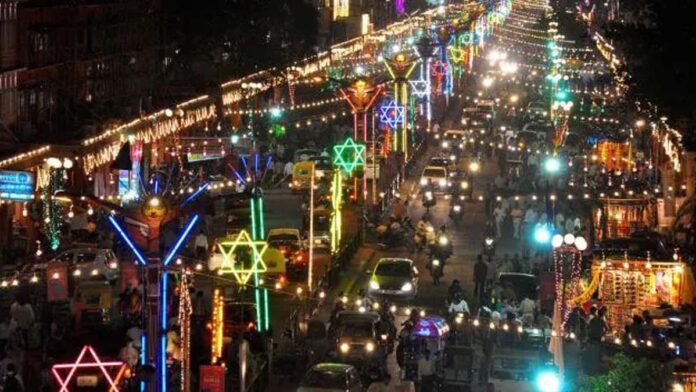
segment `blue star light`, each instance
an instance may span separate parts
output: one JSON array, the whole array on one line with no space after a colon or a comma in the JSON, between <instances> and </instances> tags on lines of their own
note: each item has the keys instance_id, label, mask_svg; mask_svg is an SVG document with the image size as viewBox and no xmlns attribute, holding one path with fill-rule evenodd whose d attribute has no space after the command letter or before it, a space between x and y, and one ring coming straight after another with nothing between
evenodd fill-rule
<instances>
[{"instance_id":1,"label":"blue star light","mask_svg":"<svg viewBox=\"0 0 696 392\"><path fill-rule=\"evenodd\" d=\"M390 128L395 129L398 124L403 124L404 120L404 107L396 104L396 102L392 100L386 105L380 106L380 122L383 124L387 124Z\"/></svg>"}]
</instances>

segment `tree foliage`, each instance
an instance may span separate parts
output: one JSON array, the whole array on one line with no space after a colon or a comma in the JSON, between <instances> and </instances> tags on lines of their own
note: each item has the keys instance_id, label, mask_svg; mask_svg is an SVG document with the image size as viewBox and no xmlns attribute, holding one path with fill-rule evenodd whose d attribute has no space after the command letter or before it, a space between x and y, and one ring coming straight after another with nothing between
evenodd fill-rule
<instances>
[{"instance_id":1,"label":"tree foliage","mask_svg":"<svg viewBox=\"0 0 696 392\"><path fill-rule=\"evenodd\" d=\"M656 361L643 358L630 358L623 354L618 354L612 359L611 370L605 374L586 378L579 388L579 392L625 392L648 391L664 391L666 384L660 363Z\"/></svg>"},{"instance_id":2,"label":"tree foliage","mask_svg":"<svg viewBox=\"0 0 696 392\"><path fill-rule=\"evenodd\" d=\"M696 51L696 25L693 21L693 16L696 12L696 2L689 0L666 1L662 0L633 0L621 2L623 19L608 26L608 34L625 58L625 69L631 76L631 82L639 96L647 98L659 107L660 112L666 113L672 122L683 121L691 125L696 119L696 80L696 74L693 70L693 55Z\"/></svg>"}]
</instances>

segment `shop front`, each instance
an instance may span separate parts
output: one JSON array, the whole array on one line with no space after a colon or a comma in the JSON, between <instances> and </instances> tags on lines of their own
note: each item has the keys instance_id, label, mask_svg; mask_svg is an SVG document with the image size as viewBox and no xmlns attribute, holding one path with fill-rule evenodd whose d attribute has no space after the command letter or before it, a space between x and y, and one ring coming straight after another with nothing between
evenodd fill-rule
<instances>
[{"instance_id":1,"label":"shop front","mask_svg":"<svg viewBox=\"0 0 696 392\"><path fill-rule=\"evenodd\" d=\"M650 231L657 227L657 213L656 204L652 202L650 198L646 196L638 196L630 198L600 198L600 204L593 213L593 220L595 231L595 238L602 240L604 239L621 238L629 237L636 232Z\"/></svg>"}]
</instances>

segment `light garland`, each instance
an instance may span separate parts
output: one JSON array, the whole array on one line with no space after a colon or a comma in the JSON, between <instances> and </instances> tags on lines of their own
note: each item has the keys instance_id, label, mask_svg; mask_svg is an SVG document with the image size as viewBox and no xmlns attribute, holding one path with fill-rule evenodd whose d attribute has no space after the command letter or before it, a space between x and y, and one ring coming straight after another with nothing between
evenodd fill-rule
<instances>
[{"instance_id":1,"label":"light garland","mask_svg":"<svg viewBox=\"0 0 696 392\"><path fill-rule=\"evenodd\" d=\"M180 293L178 314L180 330L180 340L182 354L181 365L181 392L190 392L191 368L190 350L191 334L191 322L192 306L189 289L190 291L189 272L183 271L181 275L180 288L179 293Z\"/></svg>"},{"instance_id":2,"label":"light garland","mask_svg":"<svg viewBox=\"0 0 696 392\"><path fill-rule=\"evenodd\" d=\"M36 157L44 156L46 154L51 151L51 146L47 145L39 148L18 154L0 161L0 168L7 167L20 162L26 160Z\"/></svg>"},{"instance_id":3,"label":"light garland","mask_svg":"<svg viewBox=\"0 0 696 392\"><path fill-rule=\"evenodd\" d=\"M211 363L216 365L221 358L222 353L224 334L223 335L224 321L224 302L223 297L219 289L214 289L213 296L211 329L212 334L211 349Z\"/></svg>"}]
</instances>

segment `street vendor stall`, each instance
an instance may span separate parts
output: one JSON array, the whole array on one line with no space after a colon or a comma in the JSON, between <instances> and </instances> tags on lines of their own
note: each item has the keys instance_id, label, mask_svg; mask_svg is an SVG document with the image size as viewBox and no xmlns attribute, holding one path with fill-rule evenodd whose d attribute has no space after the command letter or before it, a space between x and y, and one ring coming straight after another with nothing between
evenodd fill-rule
<instances>
[{"instance_id":1,"label":"street vendor stall","mask_svg":"<svg viewBox=\"0 0 696 392\"><path fill-rule=\"evenodd\" d=\"M602 162L605 168L610 171L620 171L629 169L632 161L632 149L630 143L608 139L603 139L598 142L596 146L596 150L599 161Z\"/></svg>"},{"instance_id":2,"label":"street vendor stall","mask_svg":"<svg viewBox=\"0 0 696 392\"><path fill-rule=\"evenodd\" d=\"M633 315L639 315L646 310L650 312L665 306L677 308L685 300L689 300L682 295L693 288L687 287L692 284L684 279L686 266L682 262L655 261L645 260L639 261L612 259L605 259L600 261L595 261L593 267L593 282L589 285L588 290L597 290L598 305L606 306L609 326L611 331L622 331L625 325L630 323Z\"/></svg>"},{"instance_id":3,"label":"street vendor stall","mask_svg":"<svg viewBox=\"0 0 696 392\"><path fill-rule=\"evenodd\" d=\"M649 197L640 195L628 198L612 198L608 197L599 199L600 204L593 213L593 220L595 231L595 239L601 239L627 237L636 232L646 230L647 228L656 227L656 204L651 202Z\"/></svg>"}]
</instances>

